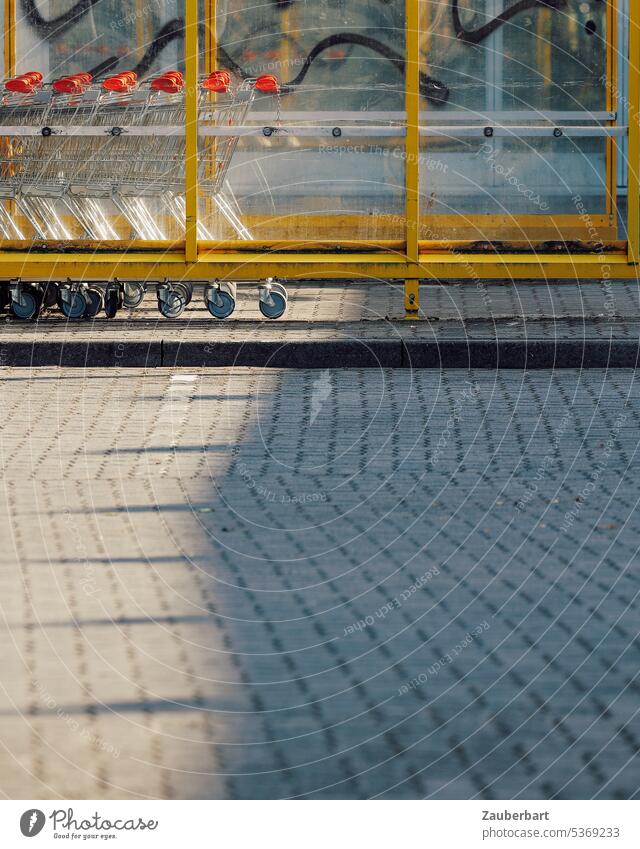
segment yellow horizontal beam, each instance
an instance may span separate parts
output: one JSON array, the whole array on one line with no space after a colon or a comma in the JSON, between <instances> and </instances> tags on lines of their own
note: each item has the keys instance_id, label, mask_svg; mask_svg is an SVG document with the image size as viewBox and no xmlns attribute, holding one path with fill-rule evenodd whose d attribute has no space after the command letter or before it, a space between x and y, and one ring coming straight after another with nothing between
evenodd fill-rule
<instances>
[{"instance_id":1,"label":"yellow horizontal beam","mask_svg":"<svg viewBox=\"0 0 640 849\"><path fill-rule=\"evenodd\" d=\"M145 264L151 265L161 263L184 263L185 255L183 251L149 252L137 252L132 250L128 252L102 253L80 251L59 253L46 251L35 251L31 252L14 250L15 251L0 251L0 270L4 276L7 266L26 268L30 266L53 264L67 260L73 263L80 263L88 267L93 264L108 264L114 266L125 266Z\"/></svg>"},{"instance_id":2,"label":"yellow horizontal beam","mask_svg":"<svg viewBox=\"0 0 640 849\"><path fill-rule=\"evenodd\" d=\"M470 264L493 266L504 271L504 266L516 265L555 266L564 264L601 266L605 264L627 265L628 261L625 253L552 253L456 253L446 250L420 255L419 265L424 268L437 264L455 267ZM401 253L347 253L343 254L307 253L269 253L257 254L246 252L215 253L208 252L199 254L197 266L238 265L271 266L275 268L284 264L308 266L320 265L330 267L334 265L348 266L369 265L411 265ZM145 266L171 263L180 264L185 262L184 252L110 253L72 253L1 251L0 256L0 270L4 276L7 266L26 268L33 265L50 265L65 262L79 263L87 267L105 265L124 267L131 266Z\"/></svg>"},{"instance_id":3,"label":"yellow horizontal beam","mask_svg":"<svg viewBox=\"0 0 640 849\"><path fill-rule=\"evenodd\" d=\"M405 242L401 240L291 240L281 239L258 241L231 240L225 241L199 241L199 261L216 261L238 256L249 258L264 255L271 258L275 251L290 255L302 255L306 257L327 259L327 254L334 254L339 262L350 256L370 256L373 251L378 256L405 257ZM184 256L185 241L112 241L70 240L64 242L66 256L85 257L95 254L98 260L102 257L119 258L124 262L147 255L155 262L159 257L179 262ZM0 241L0 258L23 256L28 263L35 255L60 255L60 240L36 240L29 242L14 240ZM489 244L480 252L473 252L474 256L485 256L490 260L495 260L496 256L529 257L532 251L540 250L540 255L549 255L549 242L510 240L502 243L503 254L496 253ZM446 254L452 251L461 252L477 244L466 240L445 239L441 240L419 240L420 254ZM605 245L605 251L626 256L627 242L613 240ZM602 253L602 243L585 240L579 243L586 249L591 248L595 257Z\"/></svg>"},{"instance_id":4,"label":"yellow horizontal beam","mask_svg":"<svg viewBox=\"0 0 640 849\"><path fill-rule=\"evenodd\" d=\"M213 256L239 252L245 255L254 255L258 253L270 254L276 251L291 253L338 253L342 251L364 251L391 252L405 256L405 242L401 240L292 240L283 239L279 240L249 241L237 240L219 241L221 242L199 240L200 260L205 254ZM474 243L467 239L461 240L445 239L447 240L419 240L419 253L429 253L469 249ZM539 249L541 253L549 253L549 240L511 240L506 244L502 240L503 250L517 255L521 251L531 252ZM627 243L622 241L612 240L604 247L609 252L617 251L626 255ZM594 253L602 252L602 243L584 240L579 243L586 249L590 248ZM483 250L487 256L494 258L497 253L488 246Z\"/></svg>"},{"instance_id":5,"label":"yellow horizontal beam","mask_svg":"<svg viewBox=\"0 0 640 849\"><path fill-rule=\"evenodd\" d=\"M95 252L107 253L112 252L124 257L126 251L136 252L154 250L158 252L183 252L185 247L185 240L107 240L73 239L62 241L58 239L6 240L0 240L0 253L20 252L26 255L46 251L57 252L64 245L65 253L77 254Z\"/></svg>"},{"instance_id":6,"label":"yellow horizontal beam","mask_svg":"<svg viewBox=\"0 0 640 849\"><path fill-rule=\"evenodd\" d=\"M341 251L383 251L400 253L404 257L405 240L367 239L362 240L354 239L288 239L254 240L250 241L235 239L218 241L204 240L199 240L199 250L201 258L206 254L216 255L239 252L249 255L257 253L267 253L275 251L285 251L290 253L307 252L330 252L337 253Z\"/></svg>"},{"instance_id":7,"label":"yellow horizontal beam","mask_svg":"<svg viewBox=\"0 0 640 849\"><path fill-rule=\"evenodd\" d=\"M628 265L627 256L621 253L600 254L574 253L543 254L539 253L534 254L516 253L509 254L487 253L443 253L422 254L420 260L421 267L428 266L437 263L445 262L453 266L471 263L479 265L488 265L500 268L507 266L524 264L553 267L564 264L589 265L600 267L607 264Z\"/></svg>"},{"instance_id":8,"label":"yellow horizontal beam","mask_svg":"<svg viewBox=\"0 0 640 849\"><path fill-rule=\"evenodd\" d=\"M205 258L196 263L185 262L184 254L140 254L135 257L114 255L30 254L2 253L0 257L0 278L105 280L117 277L153 281L165 278L199 280L211 279L258 280L271 276L293 279L335 280L454 279L474 281L480 279L609 279L638 279L638 267L628 264L625 256L613 254L560 256L552 255L525 256L521 255L487 256L475 254L434 254L421 256L419 263L409 263L401 256L370 254L337 256L333 255L285 254L262 256L231 254Z\"/></svg>"},{"instance_id":9,"label":"yellow horizontal beam","mask_svg":"<svg viewBox=\"0 0 640 849\"><path fill-rule=\"evenodd\" d=\"M595 229L599 238L608 241L617 238L616 220L610 215L591 214L588 222L582 216L567 214L557 215L531 214L527 215L485 214L423 213L414 229L420 240L467 240L540 241L556 239L586 240ZM374 242L382 244L387 240L404 241L404 216L377 211L376 215L335 212L322 214L312 210L297 209L295 213L268 216L243 214L242 221L258 243L285 241L293 243L310 241L339 242L346 238L352 241ZM210 231L223 233L228 230L218 213L214 212L211 216L203 219ZM216 242L199 240L199 248L216 246ZM326 205L332 209L335 205L335 198L326 197ZM230 234L228 239L220 240L223 245L234 240ZM320 203L320 199L314 199L314 209Z\"/></svg>"}]
</instances>

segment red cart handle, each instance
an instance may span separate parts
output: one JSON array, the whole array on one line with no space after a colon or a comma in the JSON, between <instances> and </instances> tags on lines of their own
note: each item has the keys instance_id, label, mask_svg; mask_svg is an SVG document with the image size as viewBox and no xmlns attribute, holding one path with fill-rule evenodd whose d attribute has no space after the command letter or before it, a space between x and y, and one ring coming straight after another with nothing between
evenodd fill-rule
<instances>
[{"instance_id":1,"label":"red cart handle","mask_svg":"<svg viewBox=\"0 0 640 849\"><path fill-rule=\"evenodd\" d=\"M33 93L35 85L32 80L22 77L17 77L7 80L5 83L5 90L14 93Z\"/></svg>"},{"instance_id":2,"label":"red cart handle","mask_svg":"<svg viewBox=\"0 0 640 849\"><path fill-rule=\"evenodd\" d=\"M231 82L231 78L229 72L225 70L212 72L203 82L203 88L204 88L213 92L224 93L228 92Z\"/></svg>"},{"instance_id":3,"label":"red cart handle","mask_svg":"<svg viewBox=\"0 0 640 849\"><path fill-rule=\"evenodd\" d=\"M176 93L180 91L184 88L184 81L181 72L177 71L168 71L152 80L151 85L152 90L163 91L167 93Z\"/></svg>"},{"instance_id":4,"label":"red cart handle","mask_svg":"<svg viewBox=\"0 0 640 849\"><path fill-rule=\"evenodd\" d=\"M52 87L56 93L62 93L73 94L83 92L87 85L91 83L93 79L92 75L86 72L80 72L60 79L53 82Z\"/></svg>"},{"instance_id":5,"label":"red cart handle","mask_svg":"<svg viewBox=\"0 0 640 849\"><path fill-rule=\"evenodd\" d=\"M42 82L43 76L40 72L32 71L10 79L5 82L5 90L20 93L32 93L34 89L40 86Z\"/></svg>"},{"instance_id":6,"label":"red cart handle","mask_svg":"<svg viewBox=\"0 0 640 849\"><path fill-rule=\"evenodd\" d=\"M263 74L257 78L254 85L257 90L266 93L275 94L279 93L280 89L278 81L275 75L269 74Z\"/></svg>"},{"instance_id":7,"label":"red cart handle","mask_svg":"<svg viewBox=\"0 0 640 849\"><path fill-rule=\"evenodd\" d=\"M116 92L126 92L133 88L137 82L137 74L133 71L127 71L113 76L109 77L103 81L102 85L105 90Z\"/></svg>"},{"instance_id":8,"label":"red cart handle","mask_svg":"<svg viewBox=\"0 0 640 849\"><path fill-rule=\"evenodd\" d=\"M231 84L231 74L227 71L213 71L202 84L202 87L208 89L208 91L216 91L223 94L228 91Z\"/></svg>"}]
</instances>

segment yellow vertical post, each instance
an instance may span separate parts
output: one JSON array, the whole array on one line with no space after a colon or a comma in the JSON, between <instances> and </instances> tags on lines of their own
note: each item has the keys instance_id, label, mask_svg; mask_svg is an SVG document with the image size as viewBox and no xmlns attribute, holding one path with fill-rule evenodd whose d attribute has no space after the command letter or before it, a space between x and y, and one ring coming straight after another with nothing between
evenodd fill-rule
<instances>
[{"instance_id":1,"label":"yellow vertical post","mask_svg":"<svg viewBox=\"0 0 640 849\"><path fill-rule=\"evenodd\" d=\"M628 98L629 102L628 119L628 207L627 218L628 240L628 261L637 264L640 260L640 3L632 1L629 5L629 25Z\"/></svg>"},{"instance_id":2,"label":"yellow vertical post","mask_svg":"<svg viewBox=\"0 0 640 849\"><path fill-rule=\"evenodd\" d=\"M281 39L280 58L281 68L285 68L289 69L290 65L290 41L289 41L291 30L291 6L285 6L281 13L281 25L282 29L281 34L282 38Z\"/></svg>"},{"instance_id":3,"label":"yellow vertical post","mask_svg":"<svg viewBox=\"0 0 640 849\"><path fill-rule=\"evenodd\" d=\"M217 22L216 18L217 8L217 0L205 0L205 20L204 71L206 76L217 69ZM214 176L216 165L216 141L215 137L207 137L203 142L203 155L205 159L205 176L208 181ZM204 213L206 222L210 222L213 212L213 203L210 195L206 194L204 200ZM207 96L215 101L216 95L211 91Z\"/></svg>"},{"instance_id":4,"label":"yellow vertical post","mask_svg":"<svg viewBox=\"0 0 640 849\"><path fill-rule=\"evenodd\" d=\"M548 92L551 87L552 81L552 53L551 30L551 9L542 7L537 10L536 38L537 70L542 77L545 92ZM567 15L566 27L570 27L572 20Z\"/></svg>"},{"instance_id":5,"label":"yellow vertical post","mask_svg":"<svg viewBox=\"0 0 640 849\"><path fill-rule=\"evenodd\" d=\"M216 15L216 4L217 0L206 0L205 5L205 14L206 18L205 23L205 75L217 70L217 38Z\"/></svg>"},{"instance_id":6,"label":"yellow vertical post","mask_svg":"<svg viewBox=\"0 0 640 849\"><path fill-rule=\"evenodd\" d=\"M14 76L16 72L16 27L15 0L4 0L4 74L5 78Z\"/></svg>"},{"instance_id":7,"label":"yellow vertical post","mask_svg":"<svg viewBox=\"0 0 640 849\"><path fill-rule=\"evenodd\" d=\"M617 108L618 90L618 77L617 73L618 63L617 12L617 0L611 0L607 3L606 16L606 80L605 109L609 112L615 112ZM617 142L615 138L610 138L605 141L606 147L606 212L610 216L609 227L617 225ZM615 126L616 121L609 121L608 126Z\"/></svg>"},{"instance_id":8,"label":"yellow vertical post","mask_svg":"<svg viewBox=\"0 0 640 849\"><path fill-rule=\"evenodd\" d=\"M405 7L406 24L405 29L405 101L406 123L405 154L405 226L406 254L408 262L417 264L419 260L419 161L420 77L419 0L406 0ZM406 318L416 318L419 311L419 279L406 280L404 289Z\"/></svg>"},{"instance_id":9,"label":"yellow vertical post","mask_svg":"<svg viewBox=\"0 0 640 849\"><path fill-rule=\"evenodd\" d=\"M3 12L4 14L4 39L3 44L4 78L15 76L16 72L16 11L15 6L16 0L4 0ZM6 206L6 209L11 216L16 214L15 202L11 199L3 202ZM11 157L12 153L12 147L8 138L2 141L3 146L7 144L6 153L7 157Z\"/></svg>"},{"instance_id":10,"label":"yellow vertical post","mask_svg":"<svg viewBox=\"0 0 640 849\"><path fill-rule=\"evenodd\" d=\"M145 20L145 7L143 4L143 0L135 0L135 4L136 24L135 28L136 32L136 60L140 62L145 52L147 43L146 34L147 28Z\"/></svg>"},{"instance_id":11,"label":"yellow vertical post","mask_svg":"<svg viewBox=\"0 0 640 849\"><path fill-rule=\"evenodd\" d=\"M185 234L185 254L187 263L197 261L198 187L198 64L199 60L198 49L198 0L185 0L185 81L186 85L185 104L185 203L186 211Z\"/></svg>"}]
</instances>

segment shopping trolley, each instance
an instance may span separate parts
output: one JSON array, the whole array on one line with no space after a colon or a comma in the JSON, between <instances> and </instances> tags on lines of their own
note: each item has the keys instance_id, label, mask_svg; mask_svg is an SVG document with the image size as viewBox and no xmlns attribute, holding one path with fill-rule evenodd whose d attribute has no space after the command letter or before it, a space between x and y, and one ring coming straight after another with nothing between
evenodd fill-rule
<instances>
[{"instance_id":1,"label":"shopping trolley","mask_svg":"<svg viewBox=\"0 0 640 849\"><path fill-rule=\"evenodd\" d=\"M0 167L2 171L0 234L3 238L25 239L11 214L12 205L23 214L37 240L87 239L105 241L122 239L171 240L185 220L185 84L180 71L169 71L141 84L133 71L114 75L98 83L88 74L75 74L46 85L37 71L5 81L0 116ZM198 82L199 123L204 128L242 126L257 91L275 91L278 83L272 75L246 80L234 80L227 71L216 71ZM202 191L242 240L251 238L226 179L240 137L230 133L218 138L205 137L200 145L199 180ZM110 318L122 306L135 307L144 299L145 284L129 279L91 283L72 281L57 285L57 301L67 318L94 317L103 307ZM51 297L51 288L37 283L23 284L20 280L11 282L11 311L18 318L32 318ZM193 295L193 283L163 280L155 282L159 311L170 319L180 315ZM236 299L235 285L202 280L205 304L215 318L226 318L234 311ZM260 288L260 306L265 317L280 317L286 308L286 290L276 282L269 281ZM200 222L197 237L207 240L214 238Z\"/></svg>"}]
</instances>

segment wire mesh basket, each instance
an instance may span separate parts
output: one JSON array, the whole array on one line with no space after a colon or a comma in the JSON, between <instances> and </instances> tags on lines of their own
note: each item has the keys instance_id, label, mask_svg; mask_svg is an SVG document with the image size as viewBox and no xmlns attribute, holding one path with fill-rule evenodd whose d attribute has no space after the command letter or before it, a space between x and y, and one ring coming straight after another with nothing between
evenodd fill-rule
<instances>
[{"instance_id":1,"label":"wire mesh basket","mask_svg":"<svg viewBox=\"0 0 640 849\"><path fill-rule=\"evenodd\" d=\"M183 226L185 215L185 85L181 72L171 71L140 84L132 71L119 74L97 83L87 74L77 74L45 85L37 71L5 81L0 113L0 167L3 179L0 197L13 202L31 226L36 239L88 238L98 240L122 238L123 228L128 238L162 240ZM256 80L234 80L223 70L198 81L198 122L204 128L242 125L256 93ZM239 137L231 134L220 137L204 137L199 144L199 178L202 195L212 198L241 238L244 230L231 196L222 197L225 181ZM0 233L5 239L24 237L6 204L2 205ZM203 226L199 224L199 238L211 238Z\"/></svg>"}]
</instances>

